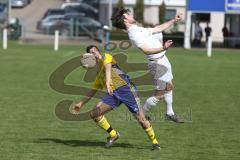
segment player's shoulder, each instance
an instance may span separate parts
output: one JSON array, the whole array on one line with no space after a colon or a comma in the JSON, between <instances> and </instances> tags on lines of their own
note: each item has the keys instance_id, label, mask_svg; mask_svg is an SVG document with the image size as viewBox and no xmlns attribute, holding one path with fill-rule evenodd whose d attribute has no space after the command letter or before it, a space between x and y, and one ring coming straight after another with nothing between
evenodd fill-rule
<instances>
[{"instance_id":1,"label":"player's shoulder","mask_svg":"<svg viewBox=\"0 0 240 160\"><path fill-rule=\"evenodd\" d=\"M128 30L128 34L135 34L136 32L140 32L141 31L143 27L135 25L135 26L130 27Z\"/></svg>"},{"instance_id":2,"label":"player's shoulder","mask_svg":"<svg viewBox=\"0 0 240 160\"><path fill-rule=\"evenodd\" d=\"M152 28L147 28L140 26L134 26L133 28L132 26L128 32L128 34L131 38L131 36L134 37L138 37L146 34L150 34L151 33L152 35Z\"/></svg>"},{"instance_id":3,"label":"player's shoulder","mask_svg":"<svg viewBox=\"0 0 240 160\"><path fill-rule=\"evenodd\" d=\"M109 53L104 53L104 61L103 62L104 64L111 63L115 62L115 60L111 54Z\"/></svg>"},{"instance_id":4,"label":"player's shoulder","mask_svg":"<svg viewBox=\"0 0 240 160\"><path fill-rule=\"evenodd\" d=\"M104 55L105 59L114 57L109 53L105 52Z\"/></svg>"}]
</instances>

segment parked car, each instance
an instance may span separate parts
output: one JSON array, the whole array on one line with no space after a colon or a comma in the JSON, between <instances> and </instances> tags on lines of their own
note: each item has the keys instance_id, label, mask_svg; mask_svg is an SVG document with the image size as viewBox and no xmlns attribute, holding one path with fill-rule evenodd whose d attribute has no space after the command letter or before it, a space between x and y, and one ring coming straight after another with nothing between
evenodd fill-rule
<instances>
[{"instance_id":1,"label":"parked car","mask_svg":"<svg viewBox=\"0 0 240 160\"><path fill-rule=\"evenodd\" d=\"M7 10L6 4L0 3L0 24L5 24L3 23L7 22L8 19Z\"/></svg>"},{"instance_id":2,"label":"parked car","mask_svg":"<svg viewBox=\"0 0 240 160\"><path fill-rule=\"evenodd\" d=\"M48 9L44 14L40 21L38 21L39 24L40 22L41 21L49 16L55 15L59 15L60 17L60 15L64 16L65 14L74 13L74 12L77 13L76 11L72 10L58 9L59 8L55 9ZM83 16L86 14L82 14Z\"/></svg>"},{"instance_id":3,"label":"parked car","mask_svg":"<svg viewBox=\"0 0 240 160\"><path fill-rule=\"evenodd\" d=\"M65 25L66 27L65 31L68 31L71 35L71 31L73 32L72 35L73 36L88 36L94 39L99 40L103 40L103 25L99 22L95 20L94 19L89 17L81 16L82 17L75 18L73 23L73 19L68 17L66 17L67 21L67 25Z\"/></svg>"},{"instance_id":4,"label":"parked car","mask_svg":"<svg viewBox=\"0 0 240 160\"><path fill-rule=\"evenodd\" d=\"M63 9L48 9L44 14L42 18L43 19L44 19L48 16L55 15L65 15L66 11Z\"/></svg>"},{"instance_id":5,"label":"parked car","mask_svg":"<svg viewBox=\"0 0 240 160\"><path fill-rule=\"evenodd\" d=\"M14 8L22 8L29 4L29 0L11 0L11 7Z\"/></svg>"},{"instance_id":6,"label":"parked car","mask_svg":"<svg viewBox=\"0 0 240 160\"><path fill-rule=\"evenodd\" d=\"M64 0L65 3L78 2L82 2L84 0Z\"/></svg>"},{"instance_id":7,"label":"parked car","mask_svg":"<svg viewBox=\"0 0 240 160\"><path fill-rule=\"evenodd\" d=\"M96 19L98 19L99 12L98 9L97 9L94 7L85 3L73 2L71 3L63 3L61 7L63 9L67 11L65 12L74 12L83 13L86 15L84 16L90 17Z\"/></svg>"},{"instance_id":8,"label":"parked car","mask_svg":"<svg viewBox=\"0 0 240 160\"><path fill-rule=\"evenodd\" d=\"M63 9L48 9L44 14L42 18L37 23L37 29L39 30L41 29L41 25L43 25L40 23L46 24L44 23L49 23L50 21L54 21L58 19L56 18L61 18L65 16L67 14L75 12L73 11L67 11ZM86 14L81 15L83 16Z\"/></svg>"},{"instance_id":9,"label":"parked car","mask_svg":"<svg viewBox=\"0 0 240 160\"><path fill-rule=\"evenodd\" d=\"M91 6L91 5L85 3L77 2L73 2L69 3L63 3L61 6L62 9L65 9L69 7L80 6L83 8L85 8L85 9L93 11L94 13L98 13L98 9L96 9L96 8Z\"/></svg>"},{"instance_id":10,"label":"parked car","mask_svg":"<svg viewBox=\"0 0 240 160\"><path fill-rule=\"evenodd\" d=\"M80 2L65 2L67 3L63 3L60 8L63 9L64 9L69 6L76 6L80 5Z\"/></svg>"},{"instance_id":11,"label":"parked car","mask_svg":"<svg viewBox=\"0 0 240 160\"><path fill-rule=\"evenodd\" d=\"M50 15L46 17L37 22L37 30L41 31L45 32L44 33L48 31L49 27L50 29L52 25L53 26L57 21L61 21L64 20L64 15Z\"/></svg>"},{"instance_id":12,"label":"parked car","mask_svg":"<svg viewBox=\"0 0 240 160\"><path fill-rule=\"evenodd\" d=\"M66 34L66 32L69 36L71 34L74 36L89 36L96 39L101 40L102 40L103 26L101 23L89 17L86 17L75 13L73 14L66 14L63 16L49 16L41 22L41 23L38 28L41 31L46 34L54 34L55 30L59 30L60 34Z\"/></svg>"}]
</instances>

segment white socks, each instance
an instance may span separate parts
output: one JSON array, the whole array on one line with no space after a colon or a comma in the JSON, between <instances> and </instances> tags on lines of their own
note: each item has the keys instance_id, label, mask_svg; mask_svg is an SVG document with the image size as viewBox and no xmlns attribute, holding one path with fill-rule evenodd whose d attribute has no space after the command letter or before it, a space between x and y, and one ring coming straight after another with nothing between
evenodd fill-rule
<instances>
[{"instance_id":1,"label":"white socks","mask_svg":"<svg viewBox=\"0 0 240 160\"><path fill-rule=\"evenodd\" d=\"M145 102L145 103L143 107L144 111L149 111L151 107L156 106L159 101L156 97L152 96L153 97L149 97Z\"/></svg>"},{"instance_id":2,"label":"white socks","mask_svg":"<svg viewBox=\"0 0 240 160\"><path fill-rule=\"evenodd\" d=\"M167 115L171 116L175 114L174 113L172 106L173 100L173 95L172 91L167 91L169 92L165 92L164 96L164 100L166 104L167 110L166 114L167 112Z\"/></svg>"},{"instance_id":3,"label":"white socks","mask_svg":"<svg viewBox=\"0 0 240 160\"><path fill-rule=\"evenodd\" d=\"M167 115L174 115L174 112L172 106L173 100L173 96L172 91L168 91L170 92L165 92L164 96L164 100L167 108ZM144 111L149 111L152 107L156 106L159 101L156 97L152 96L153 97L150 97L146 100L144 105L143 107Z\"/></svg>"}]
</instances>

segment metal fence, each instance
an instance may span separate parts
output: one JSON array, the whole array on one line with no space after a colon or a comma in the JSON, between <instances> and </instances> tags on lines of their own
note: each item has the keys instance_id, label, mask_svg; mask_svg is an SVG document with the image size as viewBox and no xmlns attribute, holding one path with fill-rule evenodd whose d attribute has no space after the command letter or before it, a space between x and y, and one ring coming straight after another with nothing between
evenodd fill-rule
<instances>
[{"instance_id":1,"label":"metal fence","mask_svg":"<svg viewBox=\"0 0 240 160\"><path fill-rule=\"evenodd\" d=\"M59 32L60 39L71 40L86 41L86 39L92 40L98 42L104 42L106 33L101 22L99 22L100 17L103 18L104 16L99 16L99 19L94 16L90 17L85 15L79 14L67 14L56 16L49 16L49 18L43 18L48 12L50 8L59 9L58 11L61 11L62 0L52 0L47 2L47 5L45 1L35 0L29 5L25 6L22 8L11 8L11 19L12 19L8 25L4 25L0 25L0 39L2 39L2 29L8 27L8 35L9 39L17 40L19 39L26 42L44 43L48 43L54 39L54 35L56 30L60 31ZM163 33L164 40L170 39L174 41L174 46L180 47L184 47L184 22L178 26L175 26L175 30L168 32ZM230 37L213 37L213 47L230 48L240 48L240 37L228 36ZM114 29L110 33L110 41L117 41L128 40L128 36L126 32L119 30ZM190 35L191 43L191 47L206 47L206 39L203 34L203 36L200 40L196 40L193 34ZM8 0L1 0L1 4L4 1L7 5ZM105 15L105 19L109 19L109 15ZM97 5L92 5L97 8ZM5 24L8 20L7 17Z\"/></svg>"}]
</instances>

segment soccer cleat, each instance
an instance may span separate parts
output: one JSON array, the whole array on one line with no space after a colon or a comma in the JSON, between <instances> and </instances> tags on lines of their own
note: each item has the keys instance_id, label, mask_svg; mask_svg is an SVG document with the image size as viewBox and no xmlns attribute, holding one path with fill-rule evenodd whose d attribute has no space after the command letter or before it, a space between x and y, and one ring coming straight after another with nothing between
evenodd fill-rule
<instances>
[{"instance_id":1,"label":"soccer cleat","mask_svg":"<svg viewBox=\"0 0 240 160\"><path fill-rule=\"evenodd\" d=\"M119 132L117 132L116 136L112 137L107 137L107 143L105 145L106 148L110 148L113 144L120 136Z\"/></svg>"},{"instance_id":2,"label":"soccer cleat","mask_svg":"<svg viewBox=\"0 0 240 160\"><path fill-rule=\"evenodd\" d=\"M161 148L159 144L153 144L152 146L152 150L160 150Z\"/></svg>"},{"instance_id":3,"label":"soccer cleat","mask_svg":"<svg viewBox=\"0 0 240 160\"><path fill-rule=\"evenodd\" d=\"M184 120L180 118L176 115L171 115L171 116L166 114L165 117L166 120L172 121L178 123L184 123Z\"/></svg>"}]
</instances>

